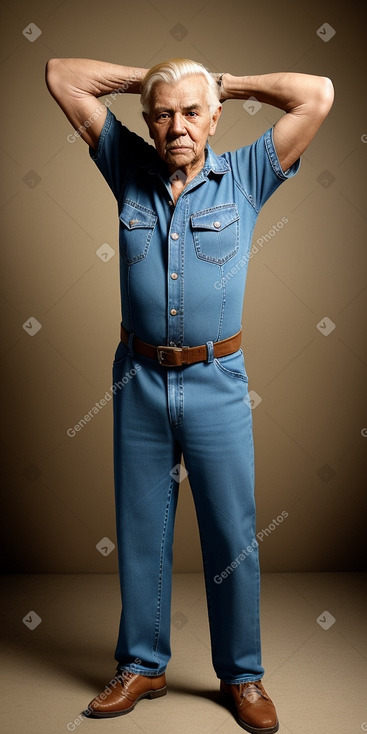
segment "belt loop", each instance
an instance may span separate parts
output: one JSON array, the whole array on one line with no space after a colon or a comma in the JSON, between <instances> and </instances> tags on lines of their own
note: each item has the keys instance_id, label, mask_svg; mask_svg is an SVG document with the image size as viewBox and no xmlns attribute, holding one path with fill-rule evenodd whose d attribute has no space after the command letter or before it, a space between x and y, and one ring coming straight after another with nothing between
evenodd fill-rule
<instances>
[{"instance_id":1,"label":"belt loop","mask_svg":"<svg viewBox=\"0 0 367 734\"><path fill-rule=\"evenodd\" d=\"M134 356L133 345L134 334L132 331L129 335L128 342L128 352L130 356Z\"/></svg>"},{"instance_id":2,"label":"belt loop","mask_svg":"<svg viewBox=\"0 0 367 734\"><path fill-rule=\"evenodd\" d=\"M214 352L213 341L209 341L206 343L207 351L207 363L209 363L213 362L214 358Z\"/></svg>"}]
</instances>

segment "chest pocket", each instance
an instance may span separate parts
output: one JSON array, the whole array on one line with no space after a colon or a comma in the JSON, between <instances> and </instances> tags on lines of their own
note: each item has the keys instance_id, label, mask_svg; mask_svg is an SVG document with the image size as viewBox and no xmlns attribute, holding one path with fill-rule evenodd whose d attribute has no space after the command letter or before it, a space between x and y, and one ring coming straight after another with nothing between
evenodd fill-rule
<instances>
[{"instance_id":1,"label":"chest pocket","mask_svg":"<svg viewBox=\"0 0 367 734\"><path fill-rule=\"evenodd\" d=\"M191 224L196 254L198 258L218 265L222 265L234 256L239 251L239 216L236 204L226 204L197 212L191 216Z\"/></svg>"},{"instance_id":2,"label":"chest pocket","mask_svg":"<svg viewBox=\"0 0 367 734\"><path fill-rule=\"evenodd\" d=\"M151 210L130 200L126 200L119 215L120 225L120 231L119 242L121 255L129 265L131 265L145 258L147 254L157 219L157 215Z\"/></svg>"}]
</instances>

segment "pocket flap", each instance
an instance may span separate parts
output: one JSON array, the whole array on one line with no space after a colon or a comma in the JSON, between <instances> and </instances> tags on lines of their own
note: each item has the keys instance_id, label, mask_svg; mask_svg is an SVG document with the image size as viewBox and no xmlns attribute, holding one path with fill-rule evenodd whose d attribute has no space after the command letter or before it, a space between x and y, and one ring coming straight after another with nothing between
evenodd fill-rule
<instances>
[{"instance_id":1,"label":"pocket flap","mask_svg":"<svg viewBox=\"0 0 367 734\"><path fill-rule=\"evenodd\" d=\"M125 202L124 202L119 218L123 223L127 229L132 230L138 228L154 228L157 218L155 214L147 209Z\"/></svg>"},{"instance_id":2,"label":"pocket flap","mask_svg":"<svg viewBox=\"0 0 367 734\"><path fill-rule=\"evenodd\" d=\"M219 232L231 224L239 219L239 216L236 205L231 205L224 207L219 207L218 209L214 210L198 212L192 215L191 216L191 224L193 229L210 230Z\"/></svg>"}]
</instances>

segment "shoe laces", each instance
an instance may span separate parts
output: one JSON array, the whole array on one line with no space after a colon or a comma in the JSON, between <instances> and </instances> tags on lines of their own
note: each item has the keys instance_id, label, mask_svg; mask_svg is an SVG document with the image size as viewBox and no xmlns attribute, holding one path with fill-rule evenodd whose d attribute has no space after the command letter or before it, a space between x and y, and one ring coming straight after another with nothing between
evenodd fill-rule
<instances>
[{"instance_id":1,"label":"shoe laces","mask_svg":"<svg viewBox=\"0 0 367 734\"><path fill-rule=\"evenodd\" d=\"M248 681L240 684L240 697L243 699L247 698L250 702L254 702L261 697L268 701L267 695L261 689L257 684L257 682Z\"/></svg>"},{"instance_id":2,"label":"shoe laces","mask_svg":"<svg viewBox=\"0 0 367 734\"><path fill-rule=\"evenodd\" d=\"M124 687L125 687L130 680L135 674L130 671L126 670L117 673L114 679L120 681L123 688Z\"/></svg>"}]
</instances>

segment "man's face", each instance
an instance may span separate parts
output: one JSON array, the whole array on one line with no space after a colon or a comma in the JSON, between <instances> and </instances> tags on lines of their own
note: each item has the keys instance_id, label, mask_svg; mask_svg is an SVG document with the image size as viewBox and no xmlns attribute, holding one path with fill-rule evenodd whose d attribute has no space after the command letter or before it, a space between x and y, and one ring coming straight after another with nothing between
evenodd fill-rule
<instances>
[{"instance_id":1,"label":"man's face","mask_svg":"<svg viewBox=\"0 0 367 734\"><path fill-rule=\"evenodd\" d=\"M221 111L221 105L211 118L207 99L208 89L205 77L200 75L191 75L172 85L161 83L155 84L152 91L149 114L143 113L159 156L167 163L171 174L180 168L191 178L201 169L205 161L205 147L208 137L214 134Z\"/></svg>"}]
</instances>

